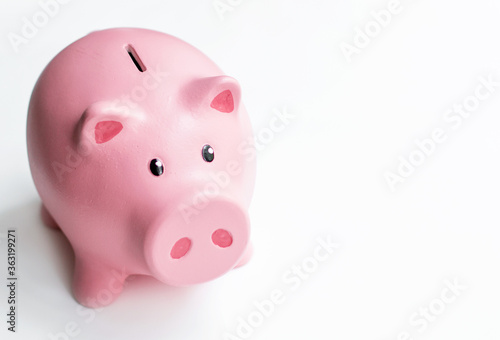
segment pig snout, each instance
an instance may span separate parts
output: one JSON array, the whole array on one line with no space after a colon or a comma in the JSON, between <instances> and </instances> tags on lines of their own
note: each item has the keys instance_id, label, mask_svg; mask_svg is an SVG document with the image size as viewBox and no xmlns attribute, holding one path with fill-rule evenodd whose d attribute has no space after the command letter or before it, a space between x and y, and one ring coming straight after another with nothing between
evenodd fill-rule
<instances>
[{"instance_id":1,"label":"pig snout","mask_svg":"<svg viewBox=\"0 0 500 340\"><path fill-rule=\"evenodd\" d=\"M145 243L145 255L146 261L152 273L157 279L171 285L184 286L208 281L220 276L235 267L243 256L249 242L249 222L247 214L237 203L225 198L218 198L209 202L203 209L192 212L188 218L177 209L159 217L147 233Z\"/></svg>"}]
</instances>

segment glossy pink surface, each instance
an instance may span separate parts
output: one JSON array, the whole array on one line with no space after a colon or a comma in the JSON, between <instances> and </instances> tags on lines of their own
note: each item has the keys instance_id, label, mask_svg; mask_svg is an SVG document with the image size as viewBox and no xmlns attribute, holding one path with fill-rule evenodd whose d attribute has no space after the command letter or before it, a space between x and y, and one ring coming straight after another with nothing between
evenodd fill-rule
<instances>
[{"instance_id":1,"label":"glossy pink surface","mask_svg":"<svg viewBox=\"0 0 500 340\"><path fill-rule=\"evenodd\" d=\"M121 292L125 277L136 274L150 275L170 285L190 285L214 279L248 260L250 255L248 210L253 190L255 175L255 154L249 142L252 136L250 122L241 101L241 91L237 81L226 75L209 59L198 50L177 38L158 32L140 29L112 29L92 33L67 47L52 60L43 72L34 89L29 107L27 133L30 165L35 184L44 204L41 216L47 224L60 227L73 247L76 260L73 289L77 300L85 306L96 307L111 303Z\"/></svg>"}]
</instances>

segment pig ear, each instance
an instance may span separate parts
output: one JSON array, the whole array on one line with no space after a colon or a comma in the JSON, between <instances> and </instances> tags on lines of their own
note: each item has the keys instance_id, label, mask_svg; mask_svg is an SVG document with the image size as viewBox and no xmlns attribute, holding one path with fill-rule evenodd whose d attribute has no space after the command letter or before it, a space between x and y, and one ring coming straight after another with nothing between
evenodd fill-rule
<instances>
[{"instance_id":1,"label":"pig ear","mask_svg":"<svg viewBox=\"0 0 500 340\"><path fill-rule=\"evenodd\" d=\"M189 85L187 97L189 106L201 107L202 111L208 109L224 113L230 113L237 112L240 104L241 96L241 90L239 84L234 78L227 76L216 76L214 77L202 78Z\"/></svg>"},{"instance_id":2,"label":"pig ear","mask_svg":"<svg viewBox=\"0 0 500 340\"><path fill-rule=\"evenodd\" d=\"M108 142L114 138L123 130L128 114L128 109L124 106L117 106L116 104L108 102L97 102L88 107L82 115L78 124L76 134L78 146L88 142L95 144L102 144Z\"/></svg>"}]
</instances>

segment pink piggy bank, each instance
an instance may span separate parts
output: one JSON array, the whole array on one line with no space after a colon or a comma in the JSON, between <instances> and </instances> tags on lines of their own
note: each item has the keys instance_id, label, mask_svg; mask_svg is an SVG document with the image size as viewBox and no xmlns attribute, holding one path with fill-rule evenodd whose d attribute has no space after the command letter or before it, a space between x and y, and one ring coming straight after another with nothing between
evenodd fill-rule
<instances>
[{"instance_id":1,"label":"pink piggy bank","mask_svg":"<svg viewBox=\"0 0 500 340\"><path fill-rule=\"evenodd\" d=\"M200 283L216 278L247 261L250 255L248 210L255 181L255 154L251 144L252 133L248 115L241 102L241 90L235 79L225 75L214 63L198 50L177 38L158 32L141 29L111 29L92 33L68 46L51 61L41 75L34 89L29 106L27 126L27 140L30 165L34 182L43 202L42 215L46 223L61 229L72 245L75 255L73 290L78 303L90 307L98 307L112 303L121 292L126 278L130 275L149 275L170 285L182 286Z\"/></svg>"}]
</instances>

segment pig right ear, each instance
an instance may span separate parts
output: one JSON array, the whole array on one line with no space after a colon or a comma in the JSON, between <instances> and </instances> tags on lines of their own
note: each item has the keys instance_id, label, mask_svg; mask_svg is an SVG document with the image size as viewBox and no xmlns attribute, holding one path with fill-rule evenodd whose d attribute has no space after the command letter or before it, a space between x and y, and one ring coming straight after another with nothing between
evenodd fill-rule
<instances>
[{"instance_id":1,"label":"pig right ear","mask_svg":"<svg viewBox=\"0 0 500 340\"><path fill-rule=\"evenodd\" d=\"M190 83L187 87L184 93L184 100L186 105L192 109L192 111L205 112L208 110L218 113L226 113L231 114L237 112L241 101L241 88L237 81L232 77L221 75L222 76L217 76L198 79Z\"/></svg>"},{"instance_id":2,"label":"pig right ear","mask_svg":"<svg viewBox=\"0 0 500 340\"><path fill-rule=\"evenodd\" d=\"M97 102L88 107L82 115L77 125L76 136L78 146L83 146L84 143L99 144L107 143L119 135L122 130L129 114L127 106L117 106L116 104L108 102Z\"/></svg>"}]
</instances>

